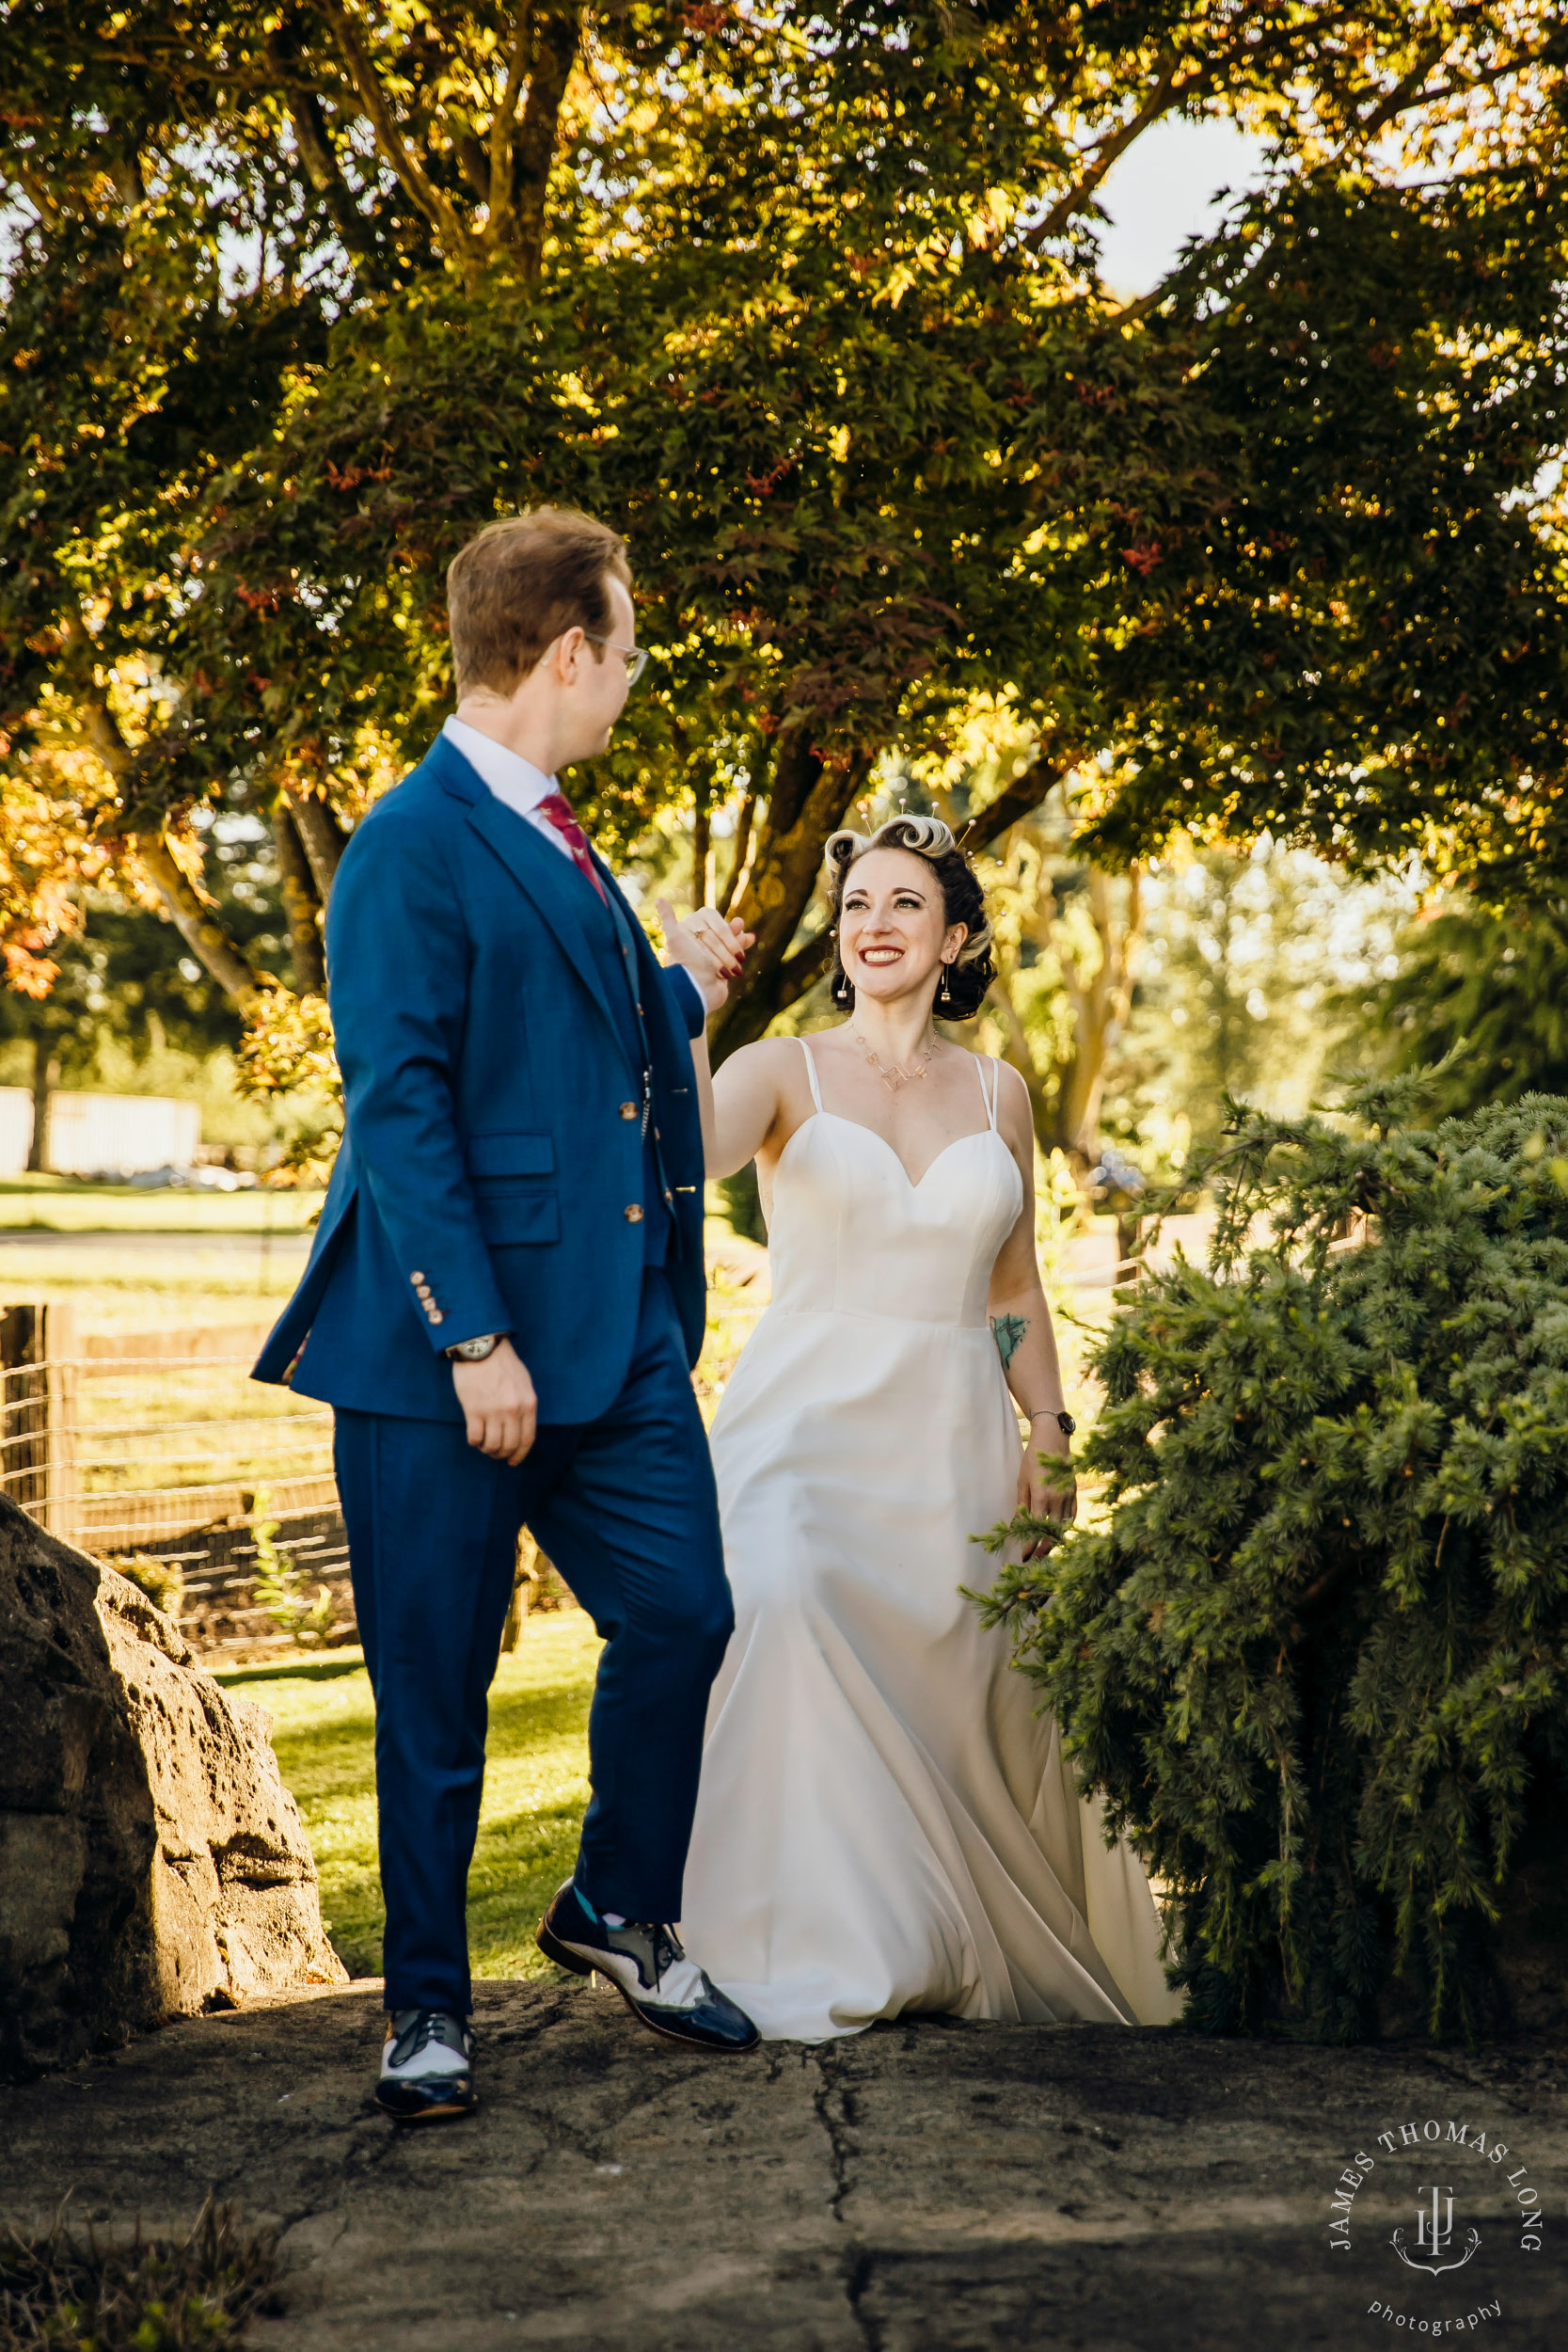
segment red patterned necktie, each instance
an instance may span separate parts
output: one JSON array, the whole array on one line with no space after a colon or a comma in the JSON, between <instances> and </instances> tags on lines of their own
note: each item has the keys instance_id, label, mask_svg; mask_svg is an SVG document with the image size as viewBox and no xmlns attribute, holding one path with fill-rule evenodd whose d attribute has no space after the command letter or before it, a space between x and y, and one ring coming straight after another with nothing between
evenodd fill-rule
<instances>
[{"instance_id":1,"label":"red patterned necktie","mask_svg":"<svg viewBox=\"0 0 1568 2352\"><path fill-rule=\"evenodd\" d=\"M590 855L588 841L566 798L559 790L547 794L535 804L539 814L545 817L563 839L578 868L593 885L603 902L608 903L607 894Z\"/></svg>"}]
</instances>

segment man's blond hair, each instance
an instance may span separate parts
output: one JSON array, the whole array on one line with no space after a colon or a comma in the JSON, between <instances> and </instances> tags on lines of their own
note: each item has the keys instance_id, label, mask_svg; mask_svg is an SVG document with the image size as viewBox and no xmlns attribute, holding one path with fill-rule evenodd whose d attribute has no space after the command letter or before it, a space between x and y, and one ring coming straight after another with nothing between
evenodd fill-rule
<instances>
[{"instance_id":1,"label":"man's blond hair","mask_svg":"<svg viewBox=\"0 0 1568 2352\"><path fill-rule=\"evenodd\" d=\"M447 570L448 609L458 700L482 685L508 697L534 667L551 644L574 626L601 640L611 632L611 610L608 583L612 577L630 589L631 576L623 538L606 525L577 510L547 505L488 525L460 549Z\"/></svg>"}]
</instances>

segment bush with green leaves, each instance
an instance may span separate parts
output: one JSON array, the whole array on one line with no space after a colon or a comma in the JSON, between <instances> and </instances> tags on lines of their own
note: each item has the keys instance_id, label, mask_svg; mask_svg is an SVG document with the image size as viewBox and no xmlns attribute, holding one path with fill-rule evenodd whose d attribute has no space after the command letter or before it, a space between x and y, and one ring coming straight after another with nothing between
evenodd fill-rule
<instances>
[{"instance_id":1,"label":"bush with green leaves","mask_svg":"<svg viewBox=\"0 0 1568 2352\"><path fill-rule=\"evenodd\" d=\"M1213 2031L1285 2029L1347 2041L1414 2007L1432 2034L1472 2033L1498 2015L1494 1947L1526 1823L1568 1796L1568 1099L1540 1096L1428 1128L1416 1127L1417 1080L1355 1085L1339 1118L1279 1121L1231 1104L1227 1138L1198 1175L1223 1203L1211 1263L1146 1275L1096 1346L1106 1402L1079 1466L1104 1485L1101 1506L1042 1560L1006 1566L985 1605L1058 1719L1085 1785L1106 1793L1110 1824L1131 1836L1174 1902L1176 1969L1192 2022Z\"/></svg>"}]
</instances>

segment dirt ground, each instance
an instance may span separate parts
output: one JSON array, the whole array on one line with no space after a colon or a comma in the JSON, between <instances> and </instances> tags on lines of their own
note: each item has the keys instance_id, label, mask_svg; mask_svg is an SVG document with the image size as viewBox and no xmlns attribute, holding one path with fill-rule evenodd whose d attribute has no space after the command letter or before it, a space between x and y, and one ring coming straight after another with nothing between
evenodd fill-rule
<instances>
[{"instance_id":1,"label":"dirt ground","mask_svg":"<svg viewBox=\"0 0 1568 2352\"><path fill-rule=\"evenodd\" d=\"M1517 2040L1469 2053L1398 2044L1344 2052L1098 2027L901 2023L819 2049L775 2043L742 2060L690 2059L639 2031L611 1995L583 1987L494 1981L478 1987L480 2115L439 2130L399 2135L368 2104L379 2034L378 1989L362 1985L180 2024L109 2058L0 2093L0 2217L26 2224L47 2217L69 2190L76 2217L104 2231L187 2224L211 2189L282 2234L281 2310L253 2330L258 2352L470 2352L551 2343L607 2352L1230 2352L1458 2334L1538 2352L1568 2343L1568 2042ZM1411 2268L1433 2185L1453 2199L1443 2265Z\"/></svg>"}]
</instances>

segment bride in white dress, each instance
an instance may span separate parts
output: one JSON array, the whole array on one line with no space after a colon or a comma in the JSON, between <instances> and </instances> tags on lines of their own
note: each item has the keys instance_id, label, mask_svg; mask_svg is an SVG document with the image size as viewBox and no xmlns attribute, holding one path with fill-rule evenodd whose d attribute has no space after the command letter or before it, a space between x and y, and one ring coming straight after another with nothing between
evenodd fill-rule
<instances>
[{"instance_id":1,"label":"bride in white dress","mask_svg":"<svg viewBox=\"0 0 1568 2352\"><path fill-rule=\"evenodd\" d=\"M992 972L983 898L967 860L937 819L905 818L829 843L838 945L833 995L854 1010L838 1029L741 1048L710 1087L699 1046L710 1175L726 1175L755 1156L768 1222L773 1299L737 1363L711 1433L737 1625L712 1695L681 1928L714 1979L770 2039L824 2040L910 2010L1015 2021L1164 2022L1180 2008L1164 1984L1154 1901L1132 1851L1105 1846L1097 1806L1080 1804L1054 1726L959 1586L986 1577L988 1558L969 1541L1026 1501L1060 1518L1074 1505L1039 1457L1066 1456L1070 1430L1034 1246L1033 1136L1027 1095L1016 1072L936 1037L931 1016L973 1013Z\"/></svg>"}]
</instances>

